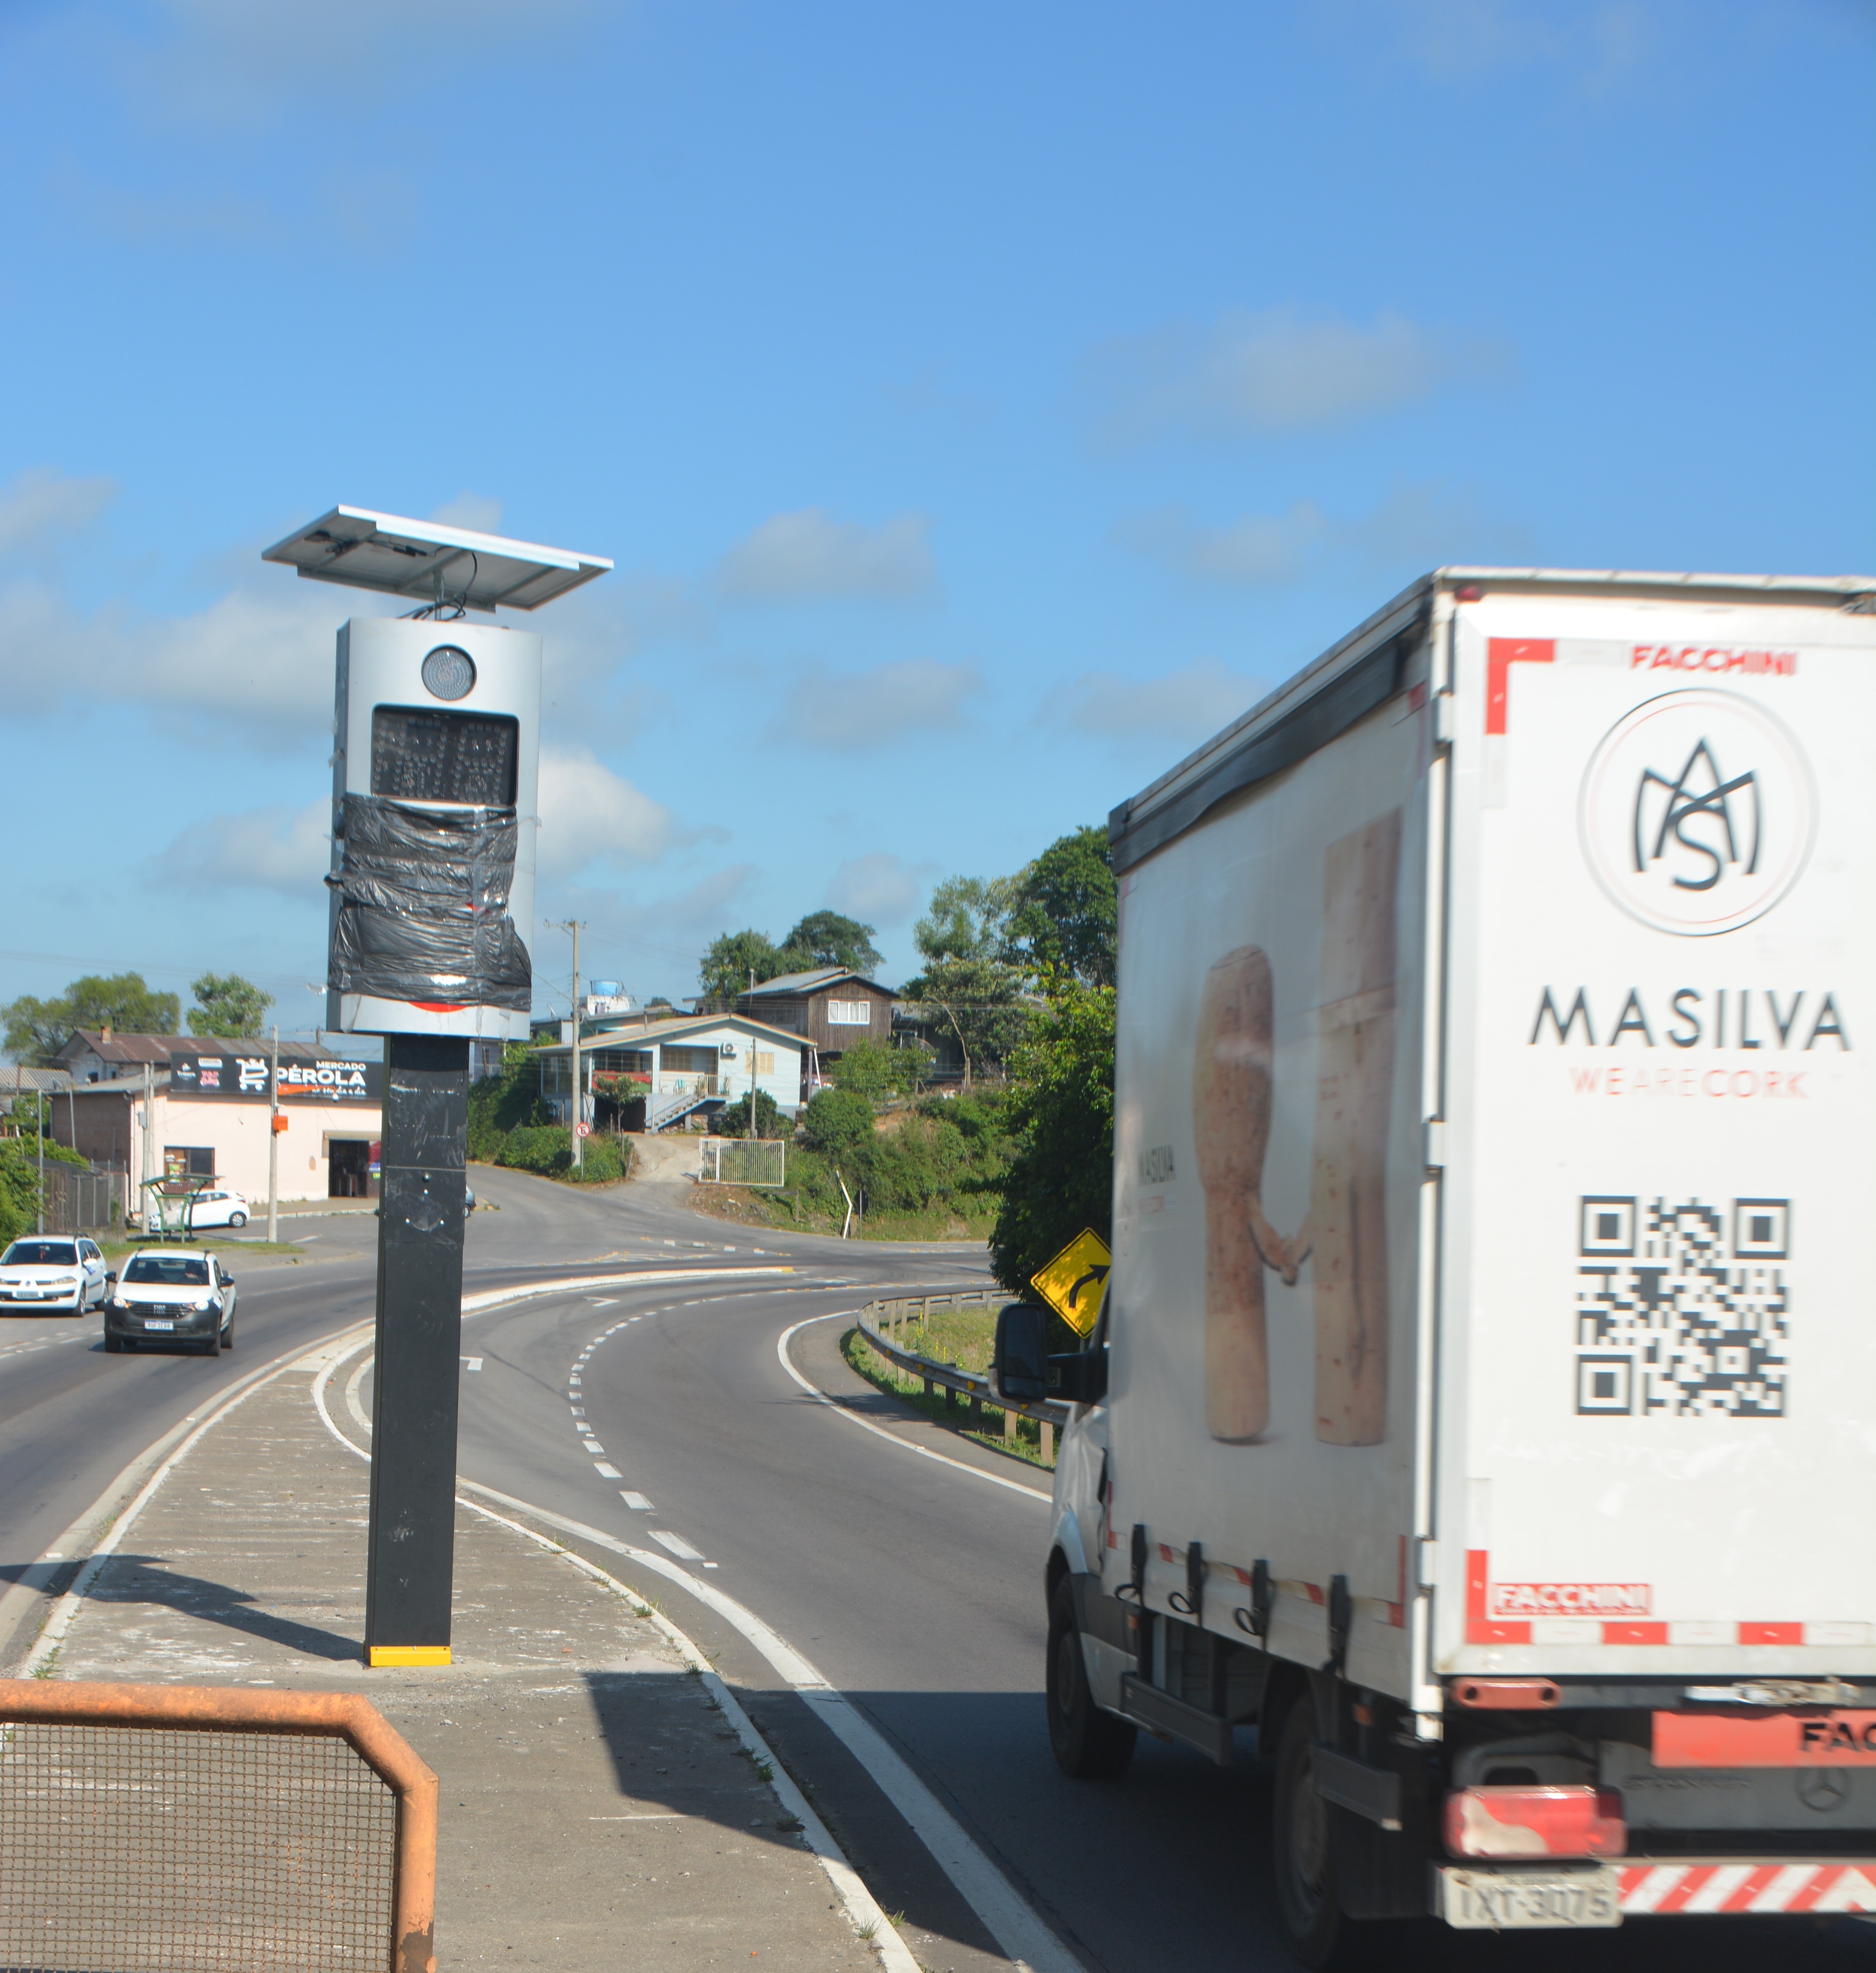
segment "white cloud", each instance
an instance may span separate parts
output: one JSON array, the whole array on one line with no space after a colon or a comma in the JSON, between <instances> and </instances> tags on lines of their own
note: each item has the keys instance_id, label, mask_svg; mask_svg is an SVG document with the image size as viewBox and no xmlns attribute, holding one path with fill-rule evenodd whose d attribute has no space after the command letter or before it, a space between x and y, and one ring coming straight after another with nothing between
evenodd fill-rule
<instances>
[{"instance_id":1,"label":"white cloud","mask_svg":"<svg viewBox=\"0 0 1876 1973\"><path fill-rule=\"evenodd\" d=\"M671 848L677 833L671 811L597 761L590 752L543 745L540 764L541 824L536 861L541 882L549 884L564 883L591 865L626 870L655 862Z\"/></svg>"},{"instance_id":2,"label":"white cloud","mask_svg":"<svg viewBox=\"0 0 1876 1973\"><path fill-rule=\"evenodd\" d=\"M1386 310L1366 326L1333 316L1309 316L1291 306L1257 312L1232 312L1208 329L1179 325L1112 344L1093 359L1094 384L1105 408L1101 427L1110 440L1130 444L1172 433L1207 438L1276 434L1343 425L1420 402L1447 381L1479 380L1502 374L1508 361L1503 349L1482 343L1465 345Z\"/></svg>"},{"instance_id":3,"label":"white cloud","mask_svg":"<svg viewBox=\"0 0 1876 1973\"><path fill-rule=\"evenodd\" d=\"M276 891L325 909L324 877L330 865L330 802L323 800L298 809L278 803L241 813L210 816L183 829L165 849L145 861L146 879L169 888L221 890L247 888Z\"/></svg>"},{"instance_id":4,"label":"white cloud","mask_svg":"<svg viewBox=\"0 0 1876 1973\"><path fill-rule=\"evenodd\" d=\"M1123 521L1114 532L1122 545L1198 578L1247 585L1266 585L1294 581L1304 574L1309 555L1328 532L1329 523L1315 503L1302 500L1282 516L1250 515L1214 529L1203 526L1181 506L1159 509Z\"/></svg>"},{"instance_id":5,"label":"white cloud","mask_svg":"<svg viewBox=\"0 0 1876 1973\"><path fill-rule=\"evenodd\" d=\"M828 888L825 901L832 908L878 927L904 923L913 916L940 866L927 862L911 865L891 852L874 851L841 863Z\"/></svg>"},{"instance_id":6,"label":"white cloud","mask_svg":"<svg viewBox=\"0 0 1876 1973\"><path fill-rule=\"evenodd\" d=\"M1077 731L1124 744L1136 739L1195 743L1221 728L1249 708L1267 688L1260 682L1231 671L1214 657L1205 656L1156 678L1129 679L1106 670L1090 670L1049 695L1038 716L1038 724L1051 727L1067 726Z\"/></svg>"},{"instance_id":7,"label":"white cloud","mask_svg":"<svg viewBox=\"0 0 1876 1973\"><path fill-rule=\"evenodd\" d=\"M790 602L846 597L902 597L920 594L933 585L935 569L927 538L930 523L923 515L904 515L873 527L841 521L818 507L779 514L763 522L724 556L717 569L717 585L725 594L740 600L757 603Z\"/></svg>"},{"instance_id":8,"label":"white cloud","mask_svg":"<svg viewBox=\"0 0 1876 1973\"><path fill-rule=\"evenodd\" d=\"M105 477L74 477L50 469L37 469L18 474L0 493L0 556L11 555L51 538L76 532L98 516L118 491L116 483Z\"/></svg>"},{"instance_id":9,"label":"white cloud","mask_svg":"<svg viewBox=\"0 0 1876 1973\"><path fill-rule=\"evenodd\" d=\"M790 693L781 735L800 744L841 751L861 751L889 744L914 732L956 729L964 724L965 702L984 688L976 666L913 659L889 662L864 671L835 674L818 665L806 669Z\"/></svg>"},{"instance_id":10,"label":"white cloud","mask_svg":"<svg viewBox=\"0 0 1876 1973\"><path fill-rule=\"evenodd\" d=\"M1194 579L1253 587L1297 581L1334 558L1394 571L1459 561L1528 558L1525 531L1485 512L1473 492L1440 482L1397 486L1369 512L1349 519L1332 518L1310 501L1298 502L1284 515L1247 516L1214 528L1201 525L1184 508L1161 509L1123 521L1113 532L1119 544Z\"/></svg>"},{"instance_id":11,"label":"white cloud","mask_svg":"<svg viewBox=\"0 0 1876 1973\"><path fill-rule=\"evenodd\" d=\"M1652 40L1650 9L1627 0L1597 7L1544 8L1525 0L1387 0L1400 50L1438 82L1453 83L1539 65L1567 76L1592 93L1606 88L1640 66ZM1371 28L1371 0L1361 0L1361 10L1348 5L1337 9L1346 25Z\"/></svg>"},{"instance_id":12,"label":"white cloud","mask_svg":"<svg viewBox=\"0 0 1876 1973\"><path fill-rule=\"evenodd\" d=\"M465 490L433 510L427 518L443 525L493 535L500 534L503 519L504 508L501 500Z\"/></svg>"},{"instance_id":13,"label":"white cloud","mask_svg":"<svg viewBox=\"0 0 1876 1973\"><path fill-rule=\"evenodd\" d=\"M296 105L349 109L445 86L465 70L559 54L598 11L590 0L534 0L522 8L506 0L384 0L348 13L342 26L318 23L293 8L242 0L161 0L153 11L156 33L134 39L121 33L104 47L125 91L149 113L179 120L255 128ZM81 14L95 54L100 35L96 22Z\"/></svg>"}]
</instances>

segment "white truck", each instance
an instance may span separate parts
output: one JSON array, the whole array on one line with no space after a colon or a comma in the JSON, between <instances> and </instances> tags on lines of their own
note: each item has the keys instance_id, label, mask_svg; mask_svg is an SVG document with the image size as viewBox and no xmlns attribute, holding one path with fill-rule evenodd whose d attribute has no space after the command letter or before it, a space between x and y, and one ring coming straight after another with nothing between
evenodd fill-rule
<instances>
[{"instance_id":1,"label":"white truck","mask_svg":"<svg viewBox=\"0 0 1876 1973\"><path fill-rule=\"evenodd\" d=\"M1112 1280L1093 1349L1047 1359L1041 1311L1016 1304L1001 1317L995 1375L1007 1395L1068 1397L1047 1567L1049 1724L1060 1765L1077 1776L1117 1774L1140 1727L1229 1761L1239 1726L1273 1759L1276 1896L1298 1956L1321 1968L1359 1948L1366 1920L1421 1914L1461 1927L1609 1927L1645 1914L1876 1911L1876 581L1453 568L1420 581L1110 818L1120 910Z\"/></svg>"}]
</instances>

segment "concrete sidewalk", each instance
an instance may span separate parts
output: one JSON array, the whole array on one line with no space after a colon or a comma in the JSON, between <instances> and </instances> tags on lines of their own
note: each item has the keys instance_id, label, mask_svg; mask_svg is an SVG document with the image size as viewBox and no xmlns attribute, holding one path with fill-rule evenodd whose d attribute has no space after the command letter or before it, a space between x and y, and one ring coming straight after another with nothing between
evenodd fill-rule
<instances>
[{"instance_id":1,"label":"concrete sidewalk","mask_svg":"<svg viewBox=\"0 0 1876 1973\"><path fill-rule=\"evenodd\" d=\"M441 1777L436 1951L443 1968L486 1964L570 1973L748 1965L823 1973L875 1973L880 1955L858 1935L824 1870L705 1687L651 1618L557 1553L468 1509L457 1516L453 1664L425 1671L368 1671L361 1663L368 1467L331 1437L311 1402L319 1353L257 1389L228 1412L171 1471L77 1611L51 1668L54 1677L362 1691Z\"/></svg>"}]
</instances>

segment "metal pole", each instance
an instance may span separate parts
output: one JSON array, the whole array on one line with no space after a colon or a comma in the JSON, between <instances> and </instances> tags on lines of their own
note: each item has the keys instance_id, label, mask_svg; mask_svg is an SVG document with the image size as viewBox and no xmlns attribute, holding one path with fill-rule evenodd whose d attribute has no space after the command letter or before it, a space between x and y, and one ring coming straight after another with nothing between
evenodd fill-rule
<instances>
[{"instance_id":1,"label":"metal pole","mask_svg":"<svg viewBox=\"0 0 1876 1973\"><path fill-rule=\"evenodd\" d=\"M142 1119L142 1140L138 1198L143 1222L142 1231L149 1234L152 1194L146 1184L154 1174L154 1088L153 1065L147 1061L144 1065Z\"/></svg>"},{"instance_id":2,"label":"metal pole","mask_svg":"<svg viewBox=\"0 0 1876 1973\"><path fill-rule=\"evenodd\" d=\"M465 1195L469 1042L459 1038L391 1034L386 1039L365 1641L366 1663L373 1666L441 1665L449 1662Z\"/></svg>"},{"instance_id":3,"label":"metal pole","mask_svg":"<svg viewBox=\"0 0 1876 1973\"><path fill-rule=\"evenodd\" d=\"M270 1244L278 1242L278 1146L279 1133L277 1126L279 1108L278 1072L279 1064L279 1032L277 1024L273 1026L270 1075L268 1209L267 1238Z\"/></svg>"},{"instance_id":4,"label":"metal pole","mask_svg":"<svg viewBox=\"0 0 1876 1973\"><path fill-rule=\"evenodd\" d=\"M578 1126L583 1121L583 1097L580 1075L580 1032L579 951L580 921L568 921L572 938L572 973L573 1016L571 1030L570 1070L573 1097L573 1126L570 1133L571 1166L577 1171L583 1166L583 1142Z\"/></svg>"},{"instance_id":5,"label":"metal pole","mask_svg":"<svg viewBox=\"0 0 1876 1973\"><path fill-rule=\"evenodd\" d=\"M37 1232L43 1236L44 1232L44 1091L37 1091L38 1121L38 1200Z\"/></svg>"}]
</instances>

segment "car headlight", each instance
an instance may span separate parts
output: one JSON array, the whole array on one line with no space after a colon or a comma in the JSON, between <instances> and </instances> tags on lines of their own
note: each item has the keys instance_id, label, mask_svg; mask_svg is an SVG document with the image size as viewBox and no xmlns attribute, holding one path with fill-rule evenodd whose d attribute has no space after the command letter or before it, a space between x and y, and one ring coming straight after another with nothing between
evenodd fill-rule
<instances>
[{"instance_id":1,"label":"car headlight","mask_svg":"<svg viewBox=\"0 0 1876 1973\"><path fill-rule=\"evenodd\" d=\"M113 1295L109 1298L106 1306L112 1310L120 1313L127 1310L129 1304L123 1297Z\"/></svg>"}]
</instances>

